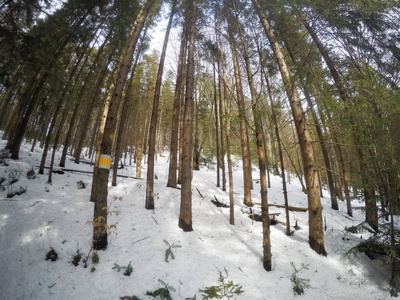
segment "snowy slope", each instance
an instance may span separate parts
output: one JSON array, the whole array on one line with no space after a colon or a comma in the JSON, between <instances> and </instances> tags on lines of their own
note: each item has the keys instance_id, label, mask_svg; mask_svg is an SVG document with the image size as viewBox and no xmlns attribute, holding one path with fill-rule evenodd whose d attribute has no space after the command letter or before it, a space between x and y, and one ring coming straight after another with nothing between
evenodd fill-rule
<instances>
[{"instance_id":1,"label":"snowy slope","mask_svg":"<svg viewBox=\"0 0 400 300\"><path fill-rule=\"evenodd\" d=\"M326 191L323 200L323 215L326 219L325 243L328 256L324 257L313 252L308 245L307 213L292 212L290 218L292 226L298 220L299 229L291 237L285 236L285 227L279 224L271 227L271 237L273 257L273 270L267 273L262 267L262 223L252 221L247 214L248 209L242 205L243 191L241 169L236 167L234 175L235 205L235 226L229 225L229 208L218 208L209 201L215 198L228 204L228 194L215 186L216 172L205 167L200 171L194 171L193 188L193 232L185 233L178 227L180 190L166 187L168 168L168 154L158 158L155 171L158 178L155 182L156 206L154 212L145 210L145 179L118 178L118 187L109 187L109 202L113 201L110 208L114 212L107 224L116 226L109 237L108 250L98 252L100 260L97 265L88 260L88 267L84 268L82 260L77 267L71 263L78 250L85 258L90 250L92 227L87 222L93 219L93 203L89 202L91 179L89 174L69 172L53 175L53 184L46 184L48 171L34 179L28 180L25 175L33 165L37 174L42 149L37 148L33 154L29 152L30 145L23 145L19 161L8 161L9 166L0 166L0 176L5 178L4 186L7 182L11 171L16 170L21 173L19 181L13 184L14 191L21 186L27 188L27 192L10 199L6 198L7 190L0 192L0 299L118 299L123 296L136 296L141 299L155 299L145 293L161 288L160 279L176 290L170 292L173 299L202 298L202 293L198 290L218 284L219 271L228 276L225 280L241 285L244 292L233 299L390 299L388 283L391 272L381 262L368 260L362 252L357 256L345 256L346 252L367 236L345 234L344 227L361 223L364 219L360 209L354 211L355 218L346 217L344 202L340 204L340 211L331 211ZM297 181L288 185L290 206L307 207L307 199ZM271 177L271 187L268 191L269 203L283 204L281 177ZM296 276L310 281L303 295L294 295L293 283L290 279L294 271L292 264L299 270L303 264L308 267L300 271ZM91 166L87 164L76 164L68 158L66 168L91 171ZM165 253L168 247L164 240L181 248L172 248L175 258L165 262ZM131 276L123 276L124 270L113 269L114 265L127 266L130 262L133 269ZM51 246L58 254L58 260L54 262L44 259ZM277 220L285 222L284 209L271 207L269 212L280 213ZM253 202L260 202L259 185L254 181ZM119 174L134 176L134 166L126 166ZM85 189L77 189L78 180L87 184ZM254 168L253 179L260 177ZM147 164L141 174L145 178ZM0 142L0 149L4 148L4 141ZM356 206L363 205L355 201Z\"/></svg>"}]
</instances>

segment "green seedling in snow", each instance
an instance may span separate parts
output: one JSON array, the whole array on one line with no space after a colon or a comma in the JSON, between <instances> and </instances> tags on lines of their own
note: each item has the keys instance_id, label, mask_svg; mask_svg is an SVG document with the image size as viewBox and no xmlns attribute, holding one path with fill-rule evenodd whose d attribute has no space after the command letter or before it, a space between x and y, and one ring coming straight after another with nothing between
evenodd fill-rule
<instances>
[{"instance_id":1,"label":"green seedling in snow","mask_svg":"<svg viewBox=\"0 0 400 300\"><path fill-rule=\"evenodd\" d=\"M160 284L164 286L164 287L158 289L153 292L149 292L149 291L145 294L147 295L155 297L160 296L160 299L163 300L172 300L170 293L170 291L175 292L176 292L175 288L174 288L171 286L170 286L160 279L158 279L158 281Z\"/></svg>"},{"instance_id":2,"label":"green seedling in snow","mask_svg":"<svg viewBox=\"0 0 400 300\"><path fill-rule=\"evenodd\" d=\"M133 271L133 269L131 265L131 262L129 262L128 266L124 267L126 266L121 266L116 263L114 263L114 267L111 269L115 269L119 272L124 269L125 270L124 275L126 276L130 276Z\"/></svg>"},{"instance_id":3,"label":"green seedling in snow","mask_svg":"<svg viewBox=\"0 0 400 300\"><path fill-rule=\"evenodd\" d=\"M165 252L165 261L168 262L168 258L171 257L171 259L175 259L175 256L172 250L174 248L180 248L183 246L174 243L171 245L170 246L169 242L164 239L164 242L168 247Z\"/></svg>"},{"instance_id":4,"label":"green seedling in snow","mask_svg":"<svg viewBox=\"0 0 400 300\"><path fill-rule=\"evenodd\" d=\"M229 275L227 270L224 268L226 275L225 277L219 269L219 276L218 281L221 283L219 284L220 285L207 287L202 290L198 290L203 293L203 300L206 300L214 298L218 299L222 299L224 297L230 298L236 295L243 293L242 286L233 283L233 281L229 281L227 282L225 281Z\"/></svg>"}]
</instances>

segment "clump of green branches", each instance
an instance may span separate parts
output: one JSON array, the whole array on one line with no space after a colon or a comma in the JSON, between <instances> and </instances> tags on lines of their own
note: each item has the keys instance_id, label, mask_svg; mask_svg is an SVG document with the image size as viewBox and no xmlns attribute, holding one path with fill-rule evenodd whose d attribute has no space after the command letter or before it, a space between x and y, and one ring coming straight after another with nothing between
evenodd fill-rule
<instances>
[{"instance_id":1,"label":"clump of green branches","mask_svg":"<svg viewBox=\"0 0 400 300\"><path fill-rule=\"evenodd\" d=\"M198 290L204 294L202 294L203 300L206 300L214 298L218 299L222 299L224 297L230 298L236 295L243 293L242 286L238 284L234 284L233 281L227 281L228 276L229 276L228 272L226 268L224 268L225 273L225 277L222 272L223 271L218 270L219 274L218 282L220 283L219 285L211 286Z\"/></svg>"},{"instance_id":2,"label":"clump of green branches","mask_svg":"<svg viewBox=\"0 0 400 300\"><path fill-rule=\"evenodd\" d=\"M310 280L309 279L299 278L297 274L304 269L308 269L309 264L306 265L302 264L302 267L299 269L296 268L293 262L290 263L294 269L294 273L291 275L290 280L292 281L293 285L293 291L297 294L299 295L304 294L304 290L307 288L310 288L310 283L309 285Z\"/></svg>"}]
</instances>

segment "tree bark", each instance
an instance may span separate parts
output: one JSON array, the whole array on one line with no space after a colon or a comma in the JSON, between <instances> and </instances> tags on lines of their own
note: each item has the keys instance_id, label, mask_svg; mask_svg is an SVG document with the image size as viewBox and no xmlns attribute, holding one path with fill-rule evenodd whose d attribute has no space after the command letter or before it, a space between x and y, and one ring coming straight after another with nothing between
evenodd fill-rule
<instances>
[{"instance_id":1,"label":"tree bark","mask_svg":"<svg viewBox=\"0 0 400 300\"><path fill-rule=\"evenodd\" d=\"M99 167L97 173L97 186L93 197L95 201L94 214L93 239L93 249L100 250L106 249L108 243L107 236L107 211L108 207L107 202L108 184L111 161L111 154L114 139L114 135L117 119L119 104L125 84L128 72L133 59L133 54L139 37L145 21L155 0L148 0L143 4L142 9L137 17L122 57L122 61L119 67L117 81L113 90L109 108L105 125L104 133L101 144Z\"/></svg>"},{"instance_id":2,"label":"tree bark","mask_svg":"<svg viewBox=\"0 0 400 300\"><path fill-rule=\"evenodd\" d=\"M349 114L350 125L353 127L352 134L360 165L360 171L363 184L366 212L366 221L374 230L378 230L378 219L376 202L375 191L371 184L370 173L371 172L370 168L366 162L366 153L364 149L364 146L355 132L357 126L353 116ZM303 20L303 25L307 30L316 45L329 69L339 93L340 97L345 104L350 105L350 99L347 93L339 72L337 70L334 62L313 29L307 22Z\"/></svg>"},{"instance_id":3,"label":"tree bark","mask_svg":"<svg viewBox=\"0 0 400 300\"><path fill-rule=\"evenodd\" d=\"M277 41L274 33L265 14L262 10L258 0L252 0L253 3L269 41L280 70L282 78L289 101L301 149L305 177L306 179L309 214L309 243L311 248L319 254L326 255L324 244L323 224L322 213L322 206L320 200L320 189L318 177L318 170L314 158L314 152L312 147L312 143L305 117L297 90L292 80L292 76L286 63L282 52Z\"/></svg>"},{"instance_id":4,"label":"tree bark","mask_svg":"<svg viewBox=\"0 0 400 300\"><path fill-rule=\"evenodd\" d=\"M173 0L169 19L166 31L163 45L160 59L155 88L153 100L153 105L150 123L149 139L148 146L148 162L147 169L146 192L146 196L145 209L154 209L154 160L156 141L156 134L158 114L160 96L162 79L163 72L165 59L169 36L172 24L173 19L176 11L177 0Z\"/></svg>"},{"instance_id":5,"label":"tree bark","mask_svg":"<svg viewBox=\"0 0 400 300\"><path fill-rule=\"evenodd\" d=\"M175 91L173 109L172 129L171 136L169 165L169 169L167 187L177 188L177 180L178 159L179 131L181 103L181 95L183 84L185 62L184 61L186 45L187 41L186 34L186 28L183 28L180 46L180 52L179 57L177 77L175 87Z\"/></svg>"},{"instance_id":6,"label":"tree bark","mask_svg":"<svg viewBox=\"0 0 400 300\"><path fill-rule=\"evenodd\" d=\"M192 222L192 193L191 189L192 173L192 162L193 140L192 134L193 132L193 105L194 83L194 46L197 11L197 5L196 0L192 0L189 4L185 22L189 22L188 29L189 27L188 40L188 57L187 62L186 85L184 121L182 138L183 142L182 157L182 172L181 195L181 200L179 220L179 227L184 231L193 231Z\"/></svg>"},{"instance_id":7,"label":"tree bark","mask_svg":"<svg viewBox=\"0 0 400 300\"><path fill-rule=\"evenodd\" d=\"M251 166L249 162L250 153L248 145L248 132L246 118L246 112L241 78L238 59L237 55L237 51L235 45L235 40L233 34L233 29L228 19L228 27L229 41L231 49L233 62L236 91L237 100L239 112L240 124L240 130L242 153L243 172L244 186L244 199L243 203L247 206L252 206L251 191L252 186L251 173Z\"/></svg>"},{"instance_id":8,"label":"tree bark","mask_svg":"<svg viewBox=\"0 0 400 300\"><path fill-rule=\"evenodd\" d=\"M254 85L249 56L241 24L239 23L239 19L236 14L236 20L241 43L241 48L245 64L247 77L250 89L252 105L252 109L256 138L256 144L258 157L260 177L260 186L262 215L263 231L263 266L266 271L272 271L272 259L270 235L270 222L268 204L266 170L266 166L263 147L263 134L261 114L261 109L259 103L260 100L258 96ZM233 0L232 1L232 5L236 8Z\"/></svg>"}]
</instances>

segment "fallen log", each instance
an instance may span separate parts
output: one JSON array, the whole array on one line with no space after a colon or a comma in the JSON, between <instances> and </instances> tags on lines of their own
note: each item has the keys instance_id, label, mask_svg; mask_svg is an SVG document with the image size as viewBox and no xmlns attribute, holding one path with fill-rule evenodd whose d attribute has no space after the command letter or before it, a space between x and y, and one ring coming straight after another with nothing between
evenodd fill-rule
<instances>
[{"instance_id":1,"label":"fallen log","mask_svg":"<svg viewBox=\"0 0 400 300\"><path fill-rule=\"evenodd\" d=\"M93 171L89 171L79 170L71 169L62 168L55 170L52 172L60 174L59 170L60 171L69 172L81 173L86 174L93 175ZM142 180L143 178L134 177L134 176L121 175L117 174L117 177L126 178L137 179ZM50 169L50 167L43 167L46 169ZM36 167L38 167L37 165Z\"/></svg>"},{"instance_id":2,"label":"fallen log","mask_svg":"<svg viewBox=\"0 0 400 300\"><path fill-rule=\"evenodd\" d=\"M307 212L308 210L308 208L298 207L288 206L288 208L291 212L292 211ZM267 205L270 206L281 208L285 208L285 205L269 204ZM261 206L261 203L253 202L252 203L253 205L257 205Z\"/></svg>"}]
</instances>

